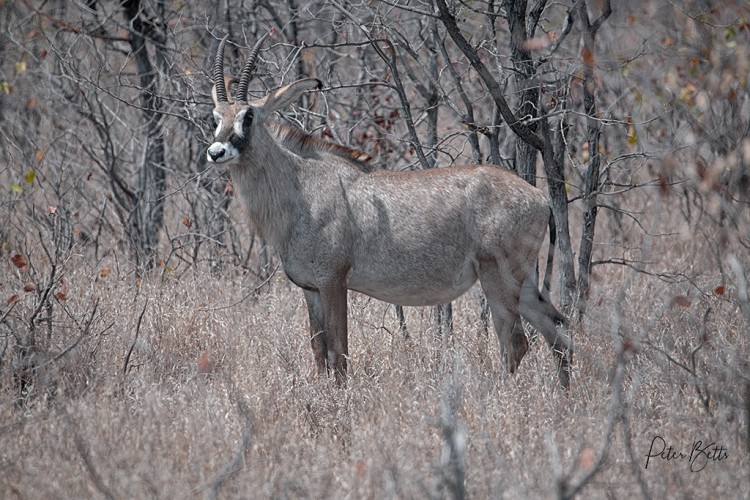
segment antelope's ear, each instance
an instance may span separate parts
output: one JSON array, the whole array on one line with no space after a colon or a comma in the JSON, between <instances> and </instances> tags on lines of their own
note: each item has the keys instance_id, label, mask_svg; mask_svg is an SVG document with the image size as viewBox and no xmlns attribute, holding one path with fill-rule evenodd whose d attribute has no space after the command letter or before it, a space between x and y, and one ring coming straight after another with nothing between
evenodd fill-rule
<instances>
[{"instance_id":1,"label":"antelope's ear","mask_svg":"<svg viewBox=\"0 0 750 500\"><path fill-rule=\"evenodd\" d=\"M232 104L233 100L231 97L230 88L233 83L237 82L237 79L233 77L224 77L225 85L227 92L228 102ZM215 107L219 104L217 99L216 90L216 85L212 86L211 94L213 102Z\"/></svg>"},{"instance_id":2,"label":"antelope's ear","mask_svg":"<svg viewBox=\"0 0 750 500\"><path fill-rule=\"evenodd\" d=\"M321 81L315 78L308 78L299 80L276 90L261 100L262 104L259 106L260 116L264 119L279 110L287 106L299 98L304 92L321 88L322 84Z\"/></svg>"}]
</instances>

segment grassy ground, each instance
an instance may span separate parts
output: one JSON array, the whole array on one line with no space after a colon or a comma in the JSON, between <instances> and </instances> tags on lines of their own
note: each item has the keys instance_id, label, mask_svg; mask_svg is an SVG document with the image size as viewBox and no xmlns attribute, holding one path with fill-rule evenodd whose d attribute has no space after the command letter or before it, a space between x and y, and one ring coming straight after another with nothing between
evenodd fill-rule
<instances>
[{"instance_id":1,"label":"grassy ground","mask_svg":"<svg viewBox=\"0 0 750 500\"><path fill-rule=\"evenodd\" d=\"M0 261L0 298L10 301L0 340L0 498L260 498L421 498L465 495L471 498L551 498L586 482L580 498L707 498L744 498L750 490L746 393L750 341L731 280L714 263L711 238L684 237L701 233L696 228L675 224L675 236L630 240L652 270L669 269L671 276L660 279L619 266L598 266L587 316L574 332L577 350L571 391L565 393L557 385L552 354L543 342L533 343L516 376L507 376L500 367L497 339L483 332L475 289L454 304L454 334L437 338L432 308L407 308L408 338L399 331L393 307L357 294L350 294L350 379L344 388L314 375L303 296L280 272L257 291L260 279L227 265L223 271L163 268L140 280L111 256L95 263L74 254L61 267L64 283L51 290L53 307L38 313L34 322L35 343L24 359L36 369L20 370L18 340L25 339L49 270L42 254L29 253L29 268L19 269L6 253ZM604 218L599 235L606 241L625 240ZM30 280L38 284L36 291L21 291Z\"/></svg>"}]
</instances>

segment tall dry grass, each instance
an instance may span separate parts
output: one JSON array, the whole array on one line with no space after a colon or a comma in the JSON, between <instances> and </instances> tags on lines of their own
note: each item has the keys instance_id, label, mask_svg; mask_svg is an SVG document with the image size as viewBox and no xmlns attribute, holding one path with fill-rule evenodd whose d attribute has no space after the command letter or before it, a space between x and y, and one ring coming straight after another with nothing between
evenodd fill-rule
<instances>
[{"instance_id":1,"label":"tall dry grass","mask_svg":"<svg viewBox=\"0 0 750 500\"><path fill-rule=\"evenodd\" d=\"M682 497L745 498L750 488L746 391L750 338L735 299L737 291L715 263L711 238L691 238L697 231L689 226L669 237L629 237L651 270L668 269L673 275L659 279L621 266L598 266L588 314L575 332L576 352L572 389L566 394L557 385L552 354L543 342L535 342L515 377L501 372L497 339L484 333L474 290L455 304L453 335L437 338L432 309L407 309L408 338L399 331L393 307L354 293L350 297L351 375L345 388L314 376L303 296L279 272L265 285L236 269L163 268L140 279L111 257L95 264L75 253L64 263L66 295L55 301L50 317L38 316L33 370L22 394L12 331L24 332L35 305L34 292L21 292L30 272L14 267L7 252L0 261L0 298L20 297L8 312L0 340L0 498L432 498L464 494L471 498L547 498L565 494L595 471L581 492L581 498ZM689 455L697 441L724 447L716 460L690 462ZM605 242L617 239L620 229L603 216L599 233ZM653 442L658 452L659 438L677 454L646 459ZM45 269L43 256L32 254L38 272ZM655 224L678 226L676 218Z\"/></svg>"}]
</instances>

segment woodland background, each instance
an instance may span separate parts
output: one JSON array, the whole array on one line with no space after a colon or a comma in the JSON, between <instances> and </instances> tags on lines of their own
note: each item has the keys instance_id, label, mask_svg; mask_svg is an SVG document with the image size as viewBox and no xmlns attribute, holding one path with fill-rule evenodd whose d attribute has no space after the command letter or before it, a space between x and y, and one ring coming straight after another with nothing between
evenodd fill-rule
<instances>
[{"instance_id":1,"label":"woodland background","mask_svg":"<svg viewBox=\"0 0 750 500\"><path fill-rule=\"evenodd\" d=\"M0 496L4 498L137 497L280 498L693 497L746 498L750 488L750 304L747 293L750 264L750 8L745 1L668 1L369 1L317 0L189 2L161 0L0 1ZM351 377L345 388L314 376L303 296L278 270L278 258L254 235L224 170L206 165L205 152L213 131L209 70L219 39L229 32L228 62L235 73L258 36L270 31L251 90L258 96L300 77L315 76L324 82L324 91L305 96L283 117L312 134L362 150L387 169L450 168L454 163L487 162L514 169L550 194L555 221L554 266L547 285L554 301L572 319L576 351L571 390L558 387L550 350L536 341L514 377L502 372L496 338L486 332L478 289L448 307L403 310L404 331L393 306L350 293Z\"/></svg>"}]
</instances>

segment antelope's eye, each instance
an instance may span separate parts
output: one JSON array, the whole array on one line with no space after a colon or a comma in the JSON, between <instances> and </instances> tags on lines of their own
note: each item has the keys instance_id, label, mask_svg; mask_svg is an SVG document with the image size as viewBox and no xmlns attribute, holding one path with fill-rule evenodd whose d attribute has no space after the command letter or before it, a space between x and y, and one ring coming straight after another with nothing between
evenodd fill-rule
<instances>
[{"instance_id":1,"label":"antelope's eye","mask_svg":"<svg viewBox=\"0 0 750 500\"><path fill-rule=\"evenodd\" d=\"M239 112L237 115L236 115L233 128L235 133L238 137L245 137L246 131L248 131L252 124L254 110L249 107Z\"/></svg>"},{"instance_id":2,"label":"antelope's eye","mask_svg":"<svg viewBox=\"0 0 750 500\"><path fill-rule=\"evenodd\" d=\"M252 108L248 108L243 118L243 127L247 127L251 125L254 117L254 112Z\"/></svg>"}]
</instances>

